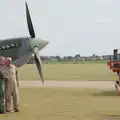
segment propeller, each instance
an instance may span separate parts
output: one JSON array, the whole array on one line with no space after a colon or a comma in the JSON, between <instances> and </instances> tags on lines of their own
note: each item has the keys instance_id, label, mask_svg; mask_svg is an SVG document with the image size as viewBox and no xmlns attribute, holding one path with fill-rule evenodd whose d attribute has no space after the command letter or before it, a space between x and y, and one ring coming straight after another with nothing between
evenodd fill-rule
<instances>
[{"instance_id":1,"label":"propeller","mask_svg":"<svg viewBox=\"0 0 120 120\"><path fill-rule=\"evenodd\" d=\"M42 64L39 54L38 48L36 46L34 49L34 56L37 68L41 78L42 82L43 84L44 82L43 75L43 71Z\"/></svg>"},{"instance_id":2,"label":"propeller","mask_svg":"<svg viewBox=\"0 0 120 120\"><path fill-rule=\"evenodd\" d=\"M34 57L36 64L40 77L42 81L43 84L44 82L43 75L43 71L41 59L40 58L38 46L34 46L33 50L34 56ZM35 37L35 34L32 22L29 10L27 3L28 2L25 2L26 6L26 14L28 27L29 33L31 37L31 39L32 37L34 42L35 38L34 40Z\"/></svg>"},{"instance_id":3,"label":"propeller","mask_svg":"<svg viewBox=\"0 0 120 120\"><path fill-rule=\"evenodd\" d=\"M35 34L32 22L29 10L27 3L28 2L25 2L26 6L26 14L28 27L29 33L31 37L31 38L35 38Z\"/></svg>"}]
</instances>

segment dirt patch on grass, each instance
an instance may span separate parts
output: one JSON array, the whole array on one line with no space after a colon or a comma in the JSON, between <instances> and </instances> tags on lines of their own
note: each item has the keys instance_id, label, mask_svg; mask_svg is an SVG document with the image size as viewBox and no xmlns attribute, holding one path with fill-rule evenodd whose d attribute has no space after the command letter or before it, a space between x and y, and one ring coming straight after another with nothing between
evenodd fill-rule
<instances>
[{"instance_id":1,"label":"dirt patch on grass","mask_svg":"<svg viewBox=\"0 0 120 120\"><path fill-rule=\"evenodd\" d=\"M43 83L42 85L41 81L23 81L19 84L21 84L21 87L29 88L30 87L53 87L68 88L88 88L103 89L108 89L112 90L116 88L114 86L115 82L111 81L45 81L44 85Z\"/></svg>"}]
</instances>

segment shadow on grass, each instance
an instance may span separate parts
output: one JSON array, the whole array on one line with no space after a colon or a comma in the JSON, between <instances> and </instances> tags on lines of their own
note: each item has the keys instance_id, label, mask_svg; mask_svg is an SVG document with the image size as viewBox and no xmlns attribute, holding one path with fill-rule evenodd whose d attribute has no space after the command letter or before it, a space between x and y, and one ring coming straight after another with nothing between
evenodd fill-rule
<instances>
[{"instance_id":1,"label":"shadow on grass","mask_svg":"<svg viewBox=\"0 0 120 120\"><path fill-rule=\"evenodd\" d=\"M96 96L120 96L120 92L119 94L117 91L103 91L105 92L95 93L92 95Z\"/></svg>"},{"instance_id":2,"label":"shadow on grass","mask_svg":"<svg viewBox=\"0 0 120 120\"><path fill-rule=\"evenodd\" d=\"M109 115L111 116L107 116L99 119L100 120L120 120L120 115Z\"/></svg>"}]
</instances>

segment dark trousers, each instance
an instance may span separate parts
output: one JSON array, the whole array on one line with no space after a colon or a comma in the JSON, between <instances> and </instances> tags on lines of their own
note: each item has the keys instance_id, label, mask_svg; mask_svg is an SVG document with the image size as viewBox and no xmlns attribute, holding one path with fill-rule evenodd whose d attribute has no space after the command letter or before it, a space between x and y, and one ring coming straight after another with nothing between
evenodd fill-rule
<instances>
[{"instance_id":1,"label":"dark trousers","mask_svg":"<svg viewBox=\"0 0 120 120\"><path fill-rule=\"evenodd\" d=\"M4 113L5 111L5 81L2 79L0 79L0 113Z\"/></svg>"}]
</instances>

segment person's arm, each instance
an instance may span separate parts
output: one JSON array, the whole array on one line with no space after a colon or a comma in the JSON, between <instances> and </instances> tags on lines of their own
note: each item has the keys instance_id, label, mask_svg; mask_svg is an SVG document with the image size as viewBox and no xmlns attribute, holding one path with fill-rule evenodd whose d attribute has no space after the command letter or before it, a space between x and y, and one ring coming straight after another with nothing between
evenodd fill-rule
<instances>
[{"instance_id":1,"label":"person's arm","mask_svg":"<svg viewBox=\"0 0 120 120\"><path fill-rule=\"evenodd\" d=\"M6 73L5 72L1 73L3 74L3 78L4 80L8 80L8 77Z\"/></svg>"},{"instance_id":2,"label":"person's arm","mask_svg":"<svg viewBox=\"0 0 120 120\"><path fill-rule=\"evenodd\" d=\"M3 67L1 67L0 70L0 77L2 77L2 79L7 80L8 78L7 74L6 73L6 69Z\"/></svg>"},{"instance_id":3,"label":"person's arm","mask_svg":"<svg viewBox=\"0 0 120 120\"><path fill-rule=\"evenodd\" d=\"M18 88L19 86L19 82L20 80L18 70L16 66L16 78Z\"/></svg>"}]
</instances>

